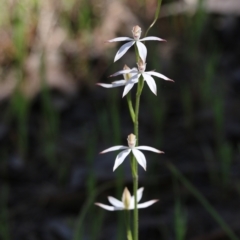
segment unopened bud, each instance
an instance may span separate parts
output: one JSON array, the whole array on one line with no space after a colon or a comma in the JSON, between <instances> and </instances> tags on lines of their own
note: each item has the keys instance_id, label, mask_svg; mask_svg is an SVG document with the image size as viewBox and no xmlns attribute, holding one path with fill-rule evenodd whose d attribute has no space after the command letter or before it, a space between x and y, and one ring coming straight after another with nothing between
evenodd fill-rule
<instances>
[{"instance_id":1,"label":"unopened bud","mask_svg":"<svg viewBox=\"0 0 240 240\"><path fill-rule=\"evenodd\" d=\"M146 68L146 64L140 57L138 62L138 64L137 62L139 72L144 72Z\"/></svg>"},{"instance_id":2,"label":"unopened bud","mask_svg":"<svg viewBox=\"0 0 240 240\"><path fill-rule=\"evenodd\" d=\"M131 200L131 195L128 189L127 188L126 186L123 192L122 199L122 203L123 201L124 207L125 209L129 209Z\"/></svg>"},{"instance_id":3,"label":"unopened bud","mask_svg":"<svg viewBox=\"0 0 240 240\"><path fill-rule=\"evenodd\" d=\"M139 39L141 36L141 32L142 32L140 27L137 25L135 26L134 26L132 30L133 36L133 37L135 40L139 40Z\"/></svg>"},{"instance_id":4,"label":"unopened bud","mask_svg":"<svg viewBox=\"0 0 240 240\"><path fill-rule=\"evenodd\" d=\"M130 136L129 134L127 139L128 143L128 146L131 148L135 147L136 143L136 136L134 134L130 134Z\"/></svg>"}]
</instances>

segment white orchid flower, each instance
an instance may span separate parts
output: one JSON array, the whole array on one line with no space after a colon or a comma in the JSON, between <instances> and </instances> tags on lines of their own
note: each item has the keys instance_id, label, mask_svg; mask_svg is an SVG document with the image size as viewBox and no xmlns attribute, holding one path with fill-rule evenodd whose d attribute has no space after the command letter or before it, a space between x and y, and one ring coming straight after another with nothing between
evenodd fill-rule
<instances>
[{"instance_id":1,"label":"white orchid flower","mask_svg":"<svg viewBox=\"0 0 240 240\"><path fill-rule=\"evenodd\" d=\"M132 77L131 73L128 71L131 71L134 69L130 69L126 64L123 69L123 73L124 79L122 80L115 81L110 84L100 83L98 83L96 84L105 88L113 88L118 87L125 86L124 89L123 94L122 98L123 97L131 90L134 85L134 84L138 82L138 78L135 77L137 76ZM126 75L124 72L124 71L127 71Z\"/></svg>"},{"instance_id":2,"label":"white orchid flower","mask_svg":"<svg viewBox=\"0 0 240 240\"><path fill-rule=\"evenodd\" d=\"M146 172L146 159L143 153L140 151L138 150L146 150L158 153L164 153L164 152L159 150L152 147L146 146L139 146L135 147L136 143L136 137L134 134L130 134L127 139L128 143L128 147L126 146L121 146L123 145L111 147L101 152L101 154L106 153L111 151L122 150L117 156L114 164L113 171L121 164L130 153L131 152L132 152L138 162L144 169Z\"/></svg>"},{"instance_id":3,"label":"white orchid flower","mask_svg":"<svg viewBox=\"0 0 240 240\"><path fill-rule=\"evenodd\" d=\"M129 42L122 45L116 54L114 61L115 62L121 58L128 50L128 49L136 43L138 50L140 58L145 61L146 59L147 54L147 50L146 46L142 43L140 42L143 41L153 40L162 41L166 41L166 40L156 37L151 36L140 39L141 35L141 28L137 25L138 26L134 26L132 31L133 35L133 38L125 37L118 37L107 41L109 42L128 41L130 41Z\"/></svg>"},{"instance_id":4,"label":"white orchid flower","mask_svg":"<svg viewBox=\"0 0 240 240\"><path fill-rule=\"evenodd\" d=\"M111 206L100 203L96 203L94 204L104 209L109 211L124 210L133 210L134 208L134 196L132 196L127 188L128 187L125 187L122 197L122 201L119 200L111 196L108 197L108 201L113 205ZM145 208L157 202L158 200L159 199L155 199L143 203L137 204L137 207L138 209ZM144 188L142 187L137 190L137 202L139 202L141 200Z\"/></svg>"},{"instance_id":5,"label":"white orchid flower","mask_svg":"<svg viewBox=\"0 0 240 240\"><path fill-rule=\"evenodd\" d=\"M132 78L131 76L131 81L135 83L138 82L139 77L142 75L143 78L147 83L151 91L156 95L157 95L157 89L156 84L153 77L151 76L155 76L164 79L164 80L174 82L174 80L170 79L162 74L158 73L154 71L149 71L145 72L146 67L146 63L140 59L137 64L138 65L138 69L136 68L126 70L122 70L117 72L110 76L110 77L117 76L121 74L127 74L131 73L133 76ZM124 92L125 95L122 96L124 96L130 91L134 84L132 84L128 86Z\"/></svg>"}]
</instances>

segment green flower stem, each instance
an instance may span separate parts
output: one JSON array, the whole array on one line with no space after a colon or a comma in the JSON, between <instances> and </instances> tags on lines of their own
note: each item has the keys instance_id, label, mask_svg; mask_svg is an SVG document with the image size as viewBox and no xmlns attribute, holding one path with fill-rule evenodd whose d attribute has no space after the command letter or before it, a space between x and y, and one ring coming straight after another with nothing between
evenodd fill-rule
<instances>
[{"instance_id":1,"label":"green flower stem","mask_svg":"<svg viewBox=\"0 0 240 240\"><path fill-rule=\"evenodd\" d=\"M138 84L136 96L135 109L135 114L134 116L134 111L132 107L131 96L127 94L127 98L130 114L134 124L134 134L136 137L136 146L138 146L139 135L138 132L139 127L138 123L138 119L140 103L140 98L144 85L144 80L142 76L142 74L139 79ZM134 232L134 240L138 240L138 218L137 199L138 179L138 167L137 162L132 153L131 158L131 165L133 178L133 182L134 202L134 218L133 222L134 228L133 234ZM154 25L157 20L159 16L161 4L162 0L158 0L158 4L153 23L150 26L146 32L145 37L147 36L148 32L153 25ZM136 44L134 45L135 49L136 58L137 62L138 62L140 58L138 50Z\"/></svg>"},{"instance_id":2,"label":"green flower stem","mask_svg":"<svg viewBox=\"0 0 240 240\"><path fill-rule=\"evenodd\" d=\"M134 202L134 240L138 240L138 225L139 221L138 218L137 199L138 181L138 165L136 160L132 155L133 169L133 184ZM138 141L139 137L138 130L139 126L138 119L140 103L140 98L143 87L143 83L144 81L141 75L140 78L138 82L137 92L136 94L135 113L134 130L134 134L136 137L136 146L138 146Z\"/></svg>"},{"instance_id":3,"label":"green flower stem","mask_svg":"<svg viewBox=\"0 0 240 240\"><path fill-rule=\"evenodd\" d=\"M126 225L127 233L127 239L129 240L133 240L132 235L130 224L130 211L129 210L125 210Z\"/></svg>"},{"instance_id":4,"label":"green flower stem","mask_svg":"<svg viewBox=\"0 0 240 240\"><path fill-rule=\"evenodd\" d=\"M132 173L132 177L136 176L137 174L135 171L135 162L134 155L131 153L130 161Z\"/></svg>"},{"instance_id":5,"label":"green flower stem","mask_svg":"<svg viewBox=\"0 0 240 240\"><path fill-rule=\"evenodd\" d=\"M135 107L135 112L132 105L131 96L130 94L127 94L127 99L129 110L134 126L134 134L136 137L136 147L138 144L138 119L140 102L140 98L143 87L144 82L142 76L141 76L138 82L137 89ZM138 217L137 200L138 180L138 166L137 161L134 156L135 155L131 154L131 165L133 180L133 184L134 204L134 222L133 227L134 225L134 232L133 230L134 236L134 240L138 240ZM138 52L136 52L136 56L138 56Z\"/></svg>"},{"instance_id":6,"label":"green flower stem","mask_svg":"<svg viewBox=\"0 0 240 240\"><path fill-rule=\"evenodd\" d=\"M144 85L144 80L142 76L140 77L141 87L141 92L142 92Z\"/></svg>"},{"instance_id":7,"label":"green flower stem","mask_svg":"<svg viewBox=\"0 0 240 240\"><path fill-rule=\"evenodd\" d=\"M135 114L132 104L131 95L130 91L127 95L127 100L130 113L133 123L134 123L135 119Z\"/></svg>"},{"instance_id":8,"label":"green flower stem","mask_svg":"<svg viewBox=\"0 0 240 240\"><path fill-rule=\"evenodd\" d=\"M138 187L138 176L137 171L133 177L133 182L134 198L134 214L133 212L134 218L134 226L133 224L134 231L133 229L134 233L134 240L138 240L138 226L139 222L138 215L137 203L137 199L136 195ZM135 161L136 161L135 157L134 160Z\"/></svg>"},{"instance_id":9,"label":"green flower stem","mask_svg":"<svg viewBox=\"0 0 240 240\"><path fill-rule=\"evenodd\" d=\"M134 44L135 52L137 63L139 61L140 57L139 56L138 49L136 45L137 44Z\"/></svg>"}]
</instances>

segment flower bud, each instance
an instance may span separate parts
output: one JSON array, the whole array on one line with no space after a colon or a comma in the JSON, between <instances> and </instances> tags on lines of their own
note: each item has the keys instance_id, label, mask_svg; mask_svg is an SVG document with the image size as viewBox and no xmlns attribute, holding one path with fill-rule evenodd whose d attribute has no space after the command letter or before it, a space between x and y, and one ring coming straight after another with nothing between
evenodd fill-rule
<instances>
[{"instance_id":1,"label":"flower bud","mask_svg":"<svg viewBox=\"0 0 240 240\"><path fill-rule=\"evenodd\" d=\"M131 200L131 195L128 189L127 188L126 186L123 192L122 199L122 201L124 205L124 209L129 209Z\"/></svg>"},{"instance_id":2,"label":"flower bud","mask_svg":"<svg viewBox=\"0 0 240 240\"><path fill-rule=\"evenodd\" d=\"M142 32L140 27L137 25L135 26L134 26L132 30L133 36L133 37L135 40L139 40L139 39L141 36L141 32Z\"/></svg>"},{"instance_id":3,"label":"flower bud","mask_svg":"<svg viewBox=\"0 0 240 240\"><path fill-rule=\"evenodd\" d=\"M132 77L130 73L126 73L128 74L123 74L125 80L127 81ZM126 65L125 64L123 70L130 70L130 68Z\"/></svg>"},{"instance_id":4,"label":"flower bud","mask_svg":"<svg viewBox=\"0 0 240 240\"><path fill-rule=\"evenodd\" d=\"M130 136L129 134L127 139L128 143L128 146L131 148L135 147L136 143L136 136L134 134L130 134Z\"/></svg>"},{"instance_id":5,"label":"flower bud","mask_svg":"<svg viewBox=\"0 0 240 240\"><path fill-rule=\"evenodd\" d=\"M141 72L141 73L145 71L146 65L146 64L140 57L138 62L138 64L137 62L139 72Z\"/></svg>"}]
</instances>

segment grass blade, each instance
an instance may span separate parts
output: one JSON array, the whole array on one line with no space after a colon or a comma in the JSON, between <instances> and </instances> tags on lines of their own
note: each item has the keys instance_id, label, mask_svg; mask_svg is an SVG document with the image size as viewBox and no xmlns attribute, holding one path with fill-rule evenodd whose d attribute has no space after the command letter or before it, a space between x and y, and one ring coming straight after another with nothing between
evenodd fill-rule
<instances>
[{"instance_id":1,"label":"grass blade","mask_svg":"<svg viewBox=\"0 0 240 240\"><path fill-rule=\"evenodd\" d=\"M227 224L218 213L211 205L203 195L188 181L174 165L170 163L167 163L167 166L170 170L187 188L199 201L215 220L222 228L231 240L240 240L230 228Z\"/></svg>"},{"instance_id":2,"label":"grass blade","mask_svg":"<svg viewBox=\"0 0 240 240\"><path fill-rule=\"evenodd\" d=\"M159 17L160 11L162 0L158 0L158 4L155 14L155 16L154 20L147 30L144 37L146 37L147 36L149 31L153 26Z\"/></svg>"}]
</instances>

